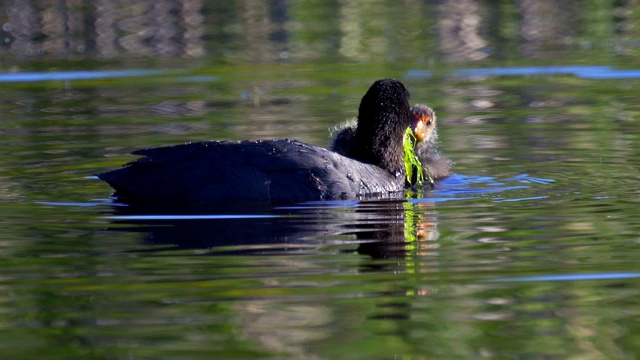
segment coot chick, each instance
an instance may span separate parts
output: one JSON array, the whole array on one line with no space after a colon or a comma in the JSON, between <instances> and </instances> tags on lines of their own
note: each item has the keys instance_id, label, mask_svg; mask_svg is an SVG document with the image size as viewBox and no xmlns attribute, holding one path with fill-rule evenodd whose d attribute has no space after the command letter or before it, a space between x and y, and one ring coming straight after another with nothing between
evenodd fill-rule
<instances>
[{"instance_id":1,"label":"coot chick","mask_svg":"<svg viewBox=\"0 0 640 360\"><path fill-rule=\"evenodd\" d=\"M425 171L435 180L443 179L451 175L451 168L453 164L447 157L441 154L438 148L437 119L434 111L429 106L418 104L411 109L411 125L414 131L417 141L415 148L416 155L422 164Z\"/></svg>"},{"instance_id":2,"label":"coot chick","mask_svg":"<svg viewBox=\"0 0 640 360\"><path fill-rule=\"evenodd\" d=\"M438 180L448 177L451 173L452 162L439 152L437 140L437 123L435 113L429 106L418 104L411 108L411 121L410 125L413 133L417 140L415 146L414 150L423 167L428 178L429 174L434 180ZM355 138L357 131L355 123L351 121L348 121L332 129L333 136L329 146L332 150L344 156L351 157L355 156Z\"/></svg>"},{"instance_id":3,"label":"coot chick","mask_svg":"<svg viewBox=\"0 0 640 360\"><path fill-rule=\"evenodd\" d=\"M121 168L96 175L116 189L115 197L121 201L132 203L215 203L235 202L289 203L314 200L394 197L405 188L405 170L403 160L403 136L410 123L409 93L402 83L394 79L383 79L375 82L361 100L358 116L357 133L353 140L354 145L349 158L323 148L289 140L247 141L209 141L138 150L131 154L143 156Z\"/></svg>"}]
</instances>

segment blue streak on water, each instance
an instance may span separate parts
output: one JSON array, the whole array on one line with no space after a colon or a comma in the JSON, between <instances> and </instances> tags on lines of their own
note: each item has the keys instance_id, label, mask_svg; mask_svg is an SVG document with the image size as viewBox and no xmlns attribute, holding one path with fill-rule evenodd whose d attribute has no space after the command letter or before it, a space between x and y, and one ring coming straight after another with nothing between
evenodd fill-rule
<instances>
[{"instance_id":1,"label":"blue streak on water","mask_svg":"<svg viewBox=\"0 0 640 360\"><path fill-rule=\"evenodd\" d=\"M551 75L572 75L586 79L619 79L640 78L640 70L619 70L613 69L609 66L577 66L552 66L530 67L492 68L460 69L452 73L454 77L459 77L463 78L481 76L528 76ZM422 79L431 78L433 74L428 70L424 70L414 69L407 72L404 78L413 79Z\"/></svg>"},{"instance_id":2,"label":"blue streak on water","mask_svg":"<svg viewBox=\"0 0 640 360\"><path fill-rule=\"evenodd\" d=\"M304 202L297 205L279 206L275 207L275 209L282 210L298 210L321 209L349 209L358 207L358 205L362 202L354 200L328 200L324 201L314 201Z\"/></svg>"},{"instance_id":3,"label":"blue streak on water","mask_svg":"<svg viewBox=\"0 0 640 360\"><path fill-rule=\"evenodd\" d=\"M465 77L482 76L519 76L542 75L573 75L581 77L584 75L591 73L600 73L612 70L607 66L552 66L548 67L544 66L542 67L524 67L502 68L492 68L464 69L458 70L454 72L455 76Z\"/></svg>"},{"instance_id":4,"label":"blue streak on water","mask_svg":"<svg viewBox=\"0 0 640 360\"><path fill-rule=\"evenodd\" d=\"M135 77L156 75L165 74L169 71L165 70L154 70L134 69L132 70L116 70L94 71L74 71L58 72L36 73L10 73L0 74L0 82L28 82L51 81L86 80L93 79L119 78L126 77Z\"/></svg>"},{"instance_id":5,"label":"blue streak on water","mask_svg":"<svg viewBox=\"0 0 640 360\"><path fill-rule=\"evenodd\" d=\"M467 196L471 194L484 194L529 188L531 186L525 185L509 185L509 183L517 182L521 184L533 183L533 178L525 174L512 178L503 180L498 180L494 177L484 176L473 176L467 175L455 174L450 177L440 182L439 185L440 189L438 193L455 196L461 194Z\"/></svg>"},{"instance_id":6,"label":"blue streak on water","mask_svg":"<svg viewBox=\"0 0 640 360\"><path fill-rule=\"evenodd\" d=\"M493 201L498 203L501 202L514 202L523 201L536 200L549 198L551 196L536 196L534 197L519 198L507 199L495 200Z\"/></svg>"},{"instance_id":7,"label":"blue streak on water","mask_svg":"<svg viewBox=\"0 0 640 360\"><path fill-rule=\"evenodd\" d=\"M532 177L527 174L520 174L522 175L517 175L507 179L504 180L507 181L512 181L510 180L517 181L523 183L529 184L531 183L544 184L548 184L553 183L556 181L552 179L538 178Z\"/></svg>"},{"instance_id":8,"label":"blue streak on water","mask_svg":"<svg viewBox=\"0 0 640 360\"><path fill-rule=\"evenodd\" d=\"M36 203L43 205L52 206L59 206L82 207L91 207L102 206L125 207L129 205L114 202L110 199L93 199L99 202L66 202L60 201L62 202L44 201L37 201Z\"/></svg>"},{"instance_id":9,"label":"blue streak on water","mask_svg":"<svg viewBox=\"0 0 640 360\"><path fill-rule=\"evenodd\" d=\"M448 192L458 194L486 194L507 191L512 190L516 190L530 188L527 186L504 186L502 187L485 187L477 188L455 189L449 189Z\"/></svg>"},{"instance_id":10,"label":"blue streak on water","mask_svg":"<svg viewBox=\"0 0 640 360\"><path fill-rule=\"evenodd\" d=\"M103 203L81 202L49 202L43 201L41 202L37 202L37 203L42 205L61 206L83 207L89 207L102 206L105 204Z\"/></svg>"},{"instance_id":11,"label":"blue streak on water","mask_svg":"<svg viewBox=\"0 0 640 360\"><path fill-rule=\"evenodd\" d=\"M436 189L426 193L430 196L422 198L407 200L414 203L431 202L460 201L475 199L483 195L492 194L515 190L528 189L538 184L543 185L548 185L555 182L556 180L531 177L527 174L522 174L514 176L510 178L497 180L495 177L483 176L474 176L458 174L454 174L448 178L441 181L436 185ZM547 195L536 196L516 198L507 198L501 197L494 202L512 202L543 199L551 197Z\"/></svg>"},{"instance_id":12,"label":"blue streak on water","mask_svg":"<svg viewBox=\"0 0 640 360\"><path fill-rule=\"evenodd\" d=\"M105 219L126 220L217 220L240 219L253 219L274 218L283 217L276 215L246 215L242 214L228 215L218 215L213 214L209 215L134 215L112 216L106 216Z\"/></svg>"},{"instance_id":13,"label":"blue streak on water","mask_svg":"<svg viewBox=\"0 0 640 360\"><path fill-rule=\"evenodd\" d=\"M220 78L219 76L215 76L211 75L213 76L188 76L176 77L168 79L166 80L173 82L178 82L176 81L184 82L188 82L193 83L191 82L205 83L218 81Z\"/></svg>"},{"instance_id":14,"label":"blue streak on water","mask_svg":"<svg viewBox=\"0 0 640 360\"><path fill-rule=\"evenodd\" d=\"M430 198L410 199L407 201L410 203L437 203L451 201L472 200L477 198L475 197L453 197L449 198L443 197L434 197Z\"/></svg>"},{"instance_id":15,"label":"blue streak on water","mask_svg":"<svg viewBox=\"0 0 640 360\"><path fill-rule=\"evenodd\" d=\"M413 79L416 78L429 78L433 77L431 71L427 70L420 70L414 69L416 70L409 70L405 76L405 78Z\"/></svg>"},{"instance_id":16,"label":"blue streak on water","mask_svg":"<svg viewBox=\"0 0 640 360\"><path fill-rule=\"evenodd\" d=\"M640 273L630 272L628 273L613 273L601 274L597 273L591 274L576 274L554 275L528 276L524 277L502 278L485 280L488 282L524 282L547 281L567 281L590 280L624 279L633 278L640 278Z\"/></svg>"},{"instance_id":17,"label":"blue streak on water","mask_svg":"<svg viewBox=\"0 0 640 360\"><path fill-rule=\"evenodd\" d=\"M463 69L452 72L455 77L492 76L521 76L544 75L573 75L587 79L613 79L640 78L640 70L615 70L608 66L553 66L549 67L528 67ZM10 73L0 74L0 82L28 82L82 80L159 75L166 74L168 70L155 70L134 69L130 70L79 71L36 73ZM432 77L432 71L415 69L408 71L405 77L411 79ZM218 81L218 76L193 76L189 77L175 78L180 81L203 82Z\"/></svg>"},{"instance_id":18,"label":"blue streak on water","mask_svg":"<svg viewBox=\"0 0 640 360\"><path fill-rule=\"evenodd\" d=\"M606 71L583 74L581 77L588 79L621 79L636 78L640 78L640 70L612 70L610 71Z\"/></svg>"}]
</instances>

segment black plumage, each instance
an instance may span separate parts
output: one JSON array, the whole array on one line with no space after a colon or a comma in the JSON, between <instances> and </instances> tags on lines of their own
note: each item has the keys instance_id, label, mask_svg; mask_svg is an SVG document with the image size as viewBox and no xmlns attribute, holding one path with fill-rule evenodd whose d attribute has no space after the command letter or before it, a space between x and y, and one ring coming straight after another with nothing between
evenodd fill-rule
<instances>
[{"instance_id":1,"label":"black plumage","mask_svg":"<svg viewBox=\"0 0 640 360\"><path fill-rule=\"evenodd\" d=\"M210 141L139 150L131 154L143 156L121 168L96 175L111 185L117 191L114 195L122 201L133 203L166 202L210 203L225 202L242 202L287 203L312 200L349 199L372 197L377 198L395 196L404 189L405 173L402 157L404 132L409 125L409 93L401 82L394 79L383 79L375 82L362 99L359 110L355 155L349 158L323 148L289 140L245 141Z\"/></svg>"}]
</instances>

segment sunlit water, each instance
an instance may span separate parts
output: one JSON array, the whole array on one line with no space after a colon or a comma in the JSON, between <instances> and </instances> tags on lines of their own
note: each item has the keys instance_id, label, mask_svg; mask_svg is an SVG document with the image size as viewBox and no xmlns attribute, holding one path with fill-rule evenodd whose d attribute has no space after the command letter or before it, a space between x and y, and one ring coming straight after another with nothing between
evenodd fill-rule
<instances>
[{"instance_id":1,"label":"sunlit water","mask_svg":"<svg viewBox=\"0 0 640 360\"><path fill-rule=\"evenodd\" d=\"M416 60L410 64L364 66L365 49L350 55L349 61L288 62L284 52L273 62L221 66L196 59L60 65L56 63L39 72L37 63L24 65L29 71L0 73L0 231L0 287L0 358L176 358L309 358L313 359L540 358L635 358L639 352L640 228L640 136L637 130L640 64L625 64L626 57L586 56L578 49L561 65L555 64L556 56L539 49L542 60L451 64ZM412 189L396 200L311 202L279 206L175 207L133 207L110 200L111 189L91 175L133 160L128 152L144 147L203 140L291 138L326 146L329 128L356 115L360 98L374 79L388 76L403 80L412 94L411 103L428 103L437 111L441 151L455 162L454 175L436 184L435 189ZM413 42L388 41L389 53L409 57L419 51Z\"/></svg>"}]
</instances>

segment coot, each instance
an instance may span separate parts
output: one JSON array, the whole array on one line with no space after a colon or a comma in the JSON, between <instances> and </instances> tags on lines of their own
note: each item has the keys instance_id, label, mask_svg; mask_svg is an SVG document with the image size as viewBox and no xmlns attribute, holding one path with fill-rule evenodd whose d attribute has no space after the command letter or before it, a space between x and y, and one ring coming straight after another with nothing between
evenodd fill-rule
<instances>
[{"instance_id":1,"label":"coot","mask_svg":"<svg viewBox=\"0 0 640 360\"><path fill-rule=\"evenodd\" d=\"M439 152L437 141L437 126L435 112L427 105L418 104L411 108L411 121L410 125L413 133L416 138L415 151L416 155L422 164L425 172L435 180L443 179L451 174L452 162ZM333 136L330 142L330 148L334 151L342 155L353 158L357 155L355 151L355 138L357 131L355 124L349 121L332 129Z\"/></svg>"},{"instance_id":2,"label":"coot","mask_svg":"<svg viewBox=\"0 0 640 360\"><path fill-rule=\"evenodd\" d=\"M131 154L143 156L121 168L96 175L116 189L115 197L122 201L132 203L170 202L203 203L243 202L288 203L312 200L347 199L370 197L390 197L399 195L405 184L405 172L403 160L403 139L405 131L410 124L409 93L402 83L394 79L384 79L374 82L362 99L359 108L357 129L352 153L347 157L323 148L289 140L241 141L209 141L138 150Z\"/></svg>"},{"instance_id":3,"label":"coot","mask_svg":"<svg viewBox=\"0 0 640 360\"><path fill-rule=\"evenodd\" d=\"M437 119L435 113L429 106L418 104L411 109L412 125L417 141L415 148L415 152L423 166L424 170L435 180L439 180L448 177L451 173L452 162L445 156L440 153L438 146Z\"/></svg>"}]
</instances>

